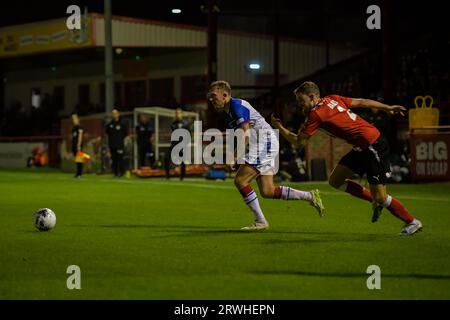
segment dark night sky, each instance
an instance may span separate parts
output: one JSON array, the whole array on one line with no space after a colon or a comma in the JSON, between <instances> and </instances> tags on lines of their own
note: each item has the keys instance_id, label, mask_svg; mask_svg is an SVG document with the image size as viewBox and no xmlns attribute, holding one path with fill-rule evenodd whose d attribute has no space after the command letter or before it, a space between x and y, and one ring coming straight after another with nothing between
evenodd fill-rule
<instances>
[{"instance_id":1,"label":"dark night sky","mask_svg":"<svg viewBox=\"0 0 450 320\"><path fill-rule=\"evenodd\" d=\"M383 0L372 1L366 0L318 0L300 1L280 0L276 2L282 15L280 22L280 32L284 35L316 40L325 40L325 34L326 21L330 21L331 39L337 42L350 43L369 47L373 41L373 33L364 28L367 17L366 9L369 4L381 4ZM148 19L152 19L206 26L206 16L199 7L206 4L206 0L166 0L159 2L152 0L112 0L112 6L113 14ZM413 38L420 32L428 31L448 37L449 28L446 21L445 1L430 0L425 3L415 1L397 0L392 2L393 19L395 33L402 38ZM76 4L83 8L87 6L90 12L103 12L103 0L11 1L0 1L0 26L12 25L66 16L66 7L71 4ZM239 12L245 15L222 15L219 19L219 25L231 29L241 29L258 32L271 32L273 27L273 21L266 16L258 15L273 12L274 0L218 0L218 6L223 13ZM176 7L184 10L180 15L171 14L171 9ZM330 19L326 19L324 14L327 3L329 5Z\"/></svg>"}]
</instances>

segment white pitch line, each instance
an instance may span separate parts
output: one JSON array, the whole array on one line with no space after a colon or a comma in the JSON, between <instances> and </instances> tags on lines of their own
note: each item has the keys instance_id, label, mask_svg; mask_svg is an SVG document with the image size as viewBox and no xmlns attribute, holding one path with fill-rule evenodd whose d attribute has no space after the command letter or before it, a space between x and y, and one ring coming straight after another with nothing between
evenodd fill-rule
<instances>
[{"instance_id":1,"label":"white pitch line","mask_svg":"<svg viewBox=\"0 0 450 320\"><path fill-rule=\"evenodd\" d=\"M146 185L159 185L177 187L192 187L196 188L213 189L232 190L236 189L232 186L222 186L209 184L191 183L187 182L171 181L167 181L163 180L159 181L141 180L118 180L112 178L108 179L101 178L93 180L89 179L83 179L75 181L75 178L63 177L56 177L52 179L78 182L92 182L97 181L111 183L139 184ZM404 195L398 195L397 198L408 200L429 201L444 202L448 203L450 200L445 198L420 197ZM32 180L37 180L48 179L52 177L43 173L39 173L39 174L22 176L21 178L24 178ZM322 195L341 196L349 196L346 192L332 191L320 191ZM11 175L15 177L17 176L12 173L5 173L0 173L0 177L3 175ZM197 179L194 181L203 181ZM306 183L309 184L317 184L315 183Z\"/></svg>"},{"instance_id":2,"label":"white pitch line","mask_svg":"<svg viewBox=\"0 0 450 320\"><path fill-rule=\"evenodd\" d=\"M116 180L102 179L98 179L94 181L108 182L121 183L135 184L160 185L178 187L178 186L189 187L205 188L214 189L230 189L230 190L234 189L233 187L229 186L220 186L204 184L189 183L183 182L173 181L175 182L165 181L144 181L122 180Z\"/></svg>"},{"instance_id":3,"label":"white pitch line","mask_svg":"<svg viewBox=\"0 0 450 320\"><path fill-rule=\"evenodd\" d=\"M205 184L190 183L186 182L170 181L138 181L128 180L98 179L94 181L111 182L119 183L142 184L161 185L179 187L177 186L192 187L212 189L223 189L234 190L235 188L231 186L221 186ZM404 195L397 197L409 200L424 200L446 202L450 202L450 199L440 198L435 198L417 197ZM348 196L350 195L344 192L332 191L320 191L320 193L325 195L340 196ZM59 177L61 179L65 179L69 180L71 179ZM200 179L196 181L201 181Z\"/></svg>"}]
</instances>

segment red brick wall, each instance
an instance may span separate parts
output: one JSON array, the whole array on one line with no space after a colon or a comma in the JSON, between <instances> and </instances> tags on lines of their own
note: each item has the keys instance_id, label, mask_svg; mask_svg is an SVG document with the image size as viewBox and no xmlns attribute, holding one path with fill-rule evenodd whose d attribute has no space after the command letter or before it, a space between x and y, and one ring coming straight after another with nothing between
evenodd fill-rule
<instances>
[{"instance_id":1,"label":"red brick wall","mask_svg":"<svg viewBox=\"0 0 450 320\"><path fill-rule=\"evenodd\" d=\"M352 146L343 140L332 137L320 131L312 137L309 141L306 150L306 159L308 166L308 171L311 178L311 159L321 158L325 159L326 163L327 174L328 178L332 170L337 164L341 158L344 155L351 150Z\"/></svg>"}]
</instances>

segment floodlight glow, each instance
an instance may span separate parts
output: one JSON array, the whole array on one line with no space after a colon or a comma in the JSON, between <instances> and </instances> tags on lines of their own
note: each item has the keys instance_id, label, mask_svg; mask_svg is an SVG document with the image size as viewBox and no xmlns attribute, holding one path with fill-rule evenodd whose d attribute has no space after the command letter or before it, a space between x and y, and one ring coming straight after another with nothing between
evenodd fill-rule
<instances>
[{"instance_id":1,"label":"floodlight glow","mask_svg":"<svg viewBox=\"0 0 450 320\"><path fill-rule=\"evenodd\" d=\"M172 8L172 13L177 14L179 14L183 11L180 9L175 9L177 8L173 9Z\"/></svg>"},{"instance_id":2,"label":"floodlight glow","mask_svg":"<svg viewBox=\"0 0 450 320\"><path fill-rule=\"evenodd\" d=\"M256 63L252 63L248 65L249 69L254 70L260 70L261 67L260 64Z\"/></svg>"}]
</instances>

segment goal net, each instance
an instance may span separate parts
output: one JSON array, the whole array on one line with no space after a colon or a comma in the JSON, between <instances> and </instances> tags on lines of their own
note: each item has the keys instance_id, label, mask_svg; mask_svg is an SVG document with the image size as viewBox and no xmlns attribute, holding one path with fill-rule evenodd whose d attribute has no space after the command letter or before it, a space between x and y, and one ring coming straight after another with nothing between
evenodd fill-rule
<instances>
[{"instance_id":1,"label":"goal net","mask_svg":"<svg viewBox=\"0 0 450 320\"><path fill-rule=\"evenodd\" d=\"M138 108L135 108L133 114L133 120L134 128L138 125L140 116L140 114L146 114L153 128L153 149L155 161L163 160L166 152L169 152L171 144L171 125L175 118L175 110L161 107L142 107ZM187 119L190 123L199 120L199 114L196 112L183 111L183 119ZM134 169L138 169L138 152L137 139L134 139L134 146L133 150L134 154Z\"/></svg>"}]
</instances>

